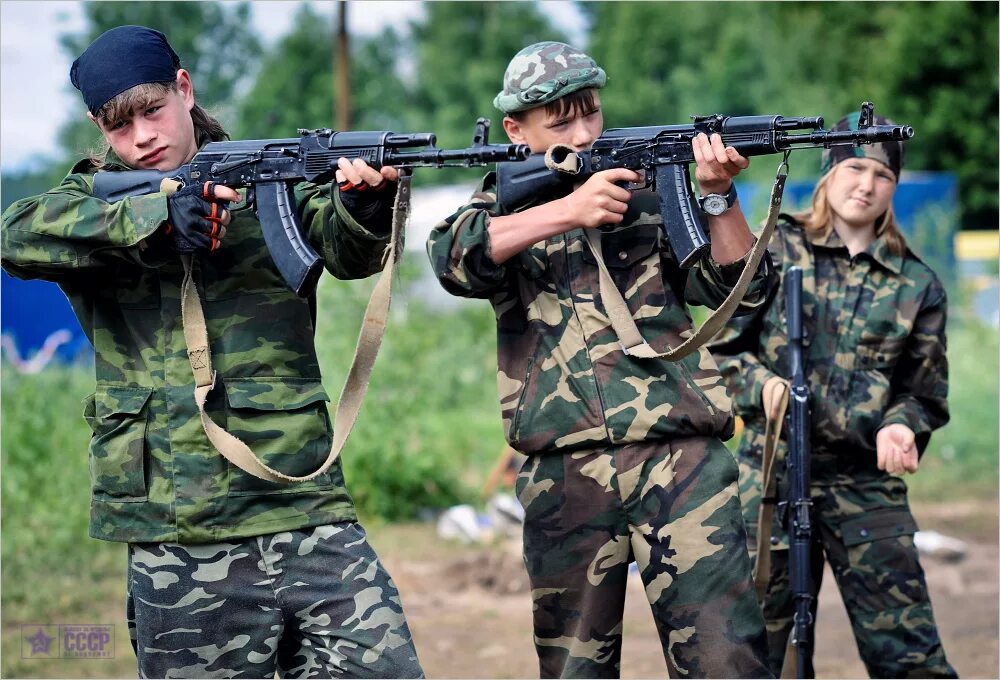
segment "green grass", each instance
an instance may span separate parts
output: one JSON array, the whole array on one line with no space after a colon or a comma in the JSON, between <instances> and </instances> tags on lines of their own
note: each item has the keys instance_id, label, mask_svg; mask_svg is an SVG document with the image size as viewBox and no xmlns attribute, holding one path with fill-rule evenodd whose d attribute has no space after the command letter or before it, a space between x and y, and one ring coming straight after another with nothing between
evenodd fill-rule
<instances>
[{"instance_id":1,"label":"green grass","mask_svg":"<svg viewBox=\"0 0 1000 680\"><path fill-rule=\"evenodd\" d=\"M389 519L411 518L422 508L441 508L473 499L486 474L504 443L496 389L495 322L489 303L462 305L458 311L443 314L430 311L421 300L405 295L405 281L426 265L408 260L394 301L388 328L372 377L362 413L343 454L345 474L351 492L364 513ZM331 398L336 401L349 366L372 281L349 283L327 280L320 292L317 351Z\"/></svg>"},{"instance_id":2,"label":"green grass","mask_svg":"<svg viewBox=\"0 0 1000 680\"><path fill-rule=\"evenodd\" d=\"M996 498L998 491L998 452L1000 445L998 430L998 377L1000 373L1000 335L996 330L972 319L960 318L950 325L948 336L950 422L942 429L934 433L916 474L905 476L913 501L929 500L945 502L959 498Z\"/></svg>"},{"instance_id":3,"label":"green grass","mask_svg":"<svg viewBox=\"0 0 1000 680\"><path fill-rule=\"evenodd\" d=\"M53 367L38 375L19 375L5 364L3 372L2 407L2 530L2 675L6 677L91 677L134 676L134 662L124 621L125 545L101 542L88 538L89 504L89 473L86 444L91 433L81 416L81 400L94 389L90 370L79 367ZM115 625L116 658L84 661L21 659L21 624L98 623Z\"/></svg>"}]
</instances>

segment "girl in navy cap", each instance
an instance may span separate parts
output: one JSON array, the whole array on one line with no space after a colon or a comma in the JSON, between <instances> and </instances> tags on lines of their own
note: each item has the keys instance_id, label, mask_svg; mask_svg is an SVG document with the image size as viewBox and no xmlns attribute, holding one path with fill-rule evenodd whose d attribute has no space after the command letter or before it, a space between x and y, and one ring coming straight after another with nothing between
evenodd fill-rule
<instances>
[{"instance_id":1,"label":"girl in navy cap","mask_svg":"<svg viewBox=\"0 0 1000 680\"><path fill-rule=\"evenodd\" d=\"M916 472L934 430L947 423L946 293L937 275L909 249L894 216L892 202L903 165L904 147L900 141L858 146L840 146L824 150L821 178L815 188L810 210L781 220L769 246L784 273L793 265L803 269L804 376L810 389L811 581L811 596L818 596L825 566L828 561L848 612L859 651L871 678L956 677L941 644L913 537L917 527L909 508L904 474ZM772 672L795 663L796 652L786 652L795 611L789 578L789 537L772 503L762 504L763 488L773 485L784 502L786 466L775 464L776 479L762 481L767 424L779 424L788 385L786 314L782 289L754 316L732 321L712 347L745 425L737 453L744 516L757 547ZM859 129L859 111L842 118L832 130ZM811 654L806 667L798 677L813 677ZM783 441L776 447L779 456L787 449ZM892 124L877 116L874 124ZM816 599L810 601L815 618Z\"/></svg>"}]
</instances>

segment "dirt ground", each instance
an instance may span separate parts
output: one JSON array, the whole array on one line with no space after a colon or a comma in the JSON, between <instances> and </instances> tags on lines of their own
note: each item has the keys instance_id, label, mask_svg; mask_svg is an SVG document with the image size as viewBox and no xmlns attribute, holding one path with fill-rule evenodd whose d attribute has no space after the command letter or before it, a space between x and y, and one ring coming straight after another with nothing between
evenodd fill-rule
<instances>
[{"instance_id":1,"label":"dirt ground","mask_svg":"<svg viewBox=\"0 0 1000 680\"><path fill-rule=\"evenodd\" d=\"M438 538L433 523L376 526L366 522L369 537L397 583L423 666L429 678L538 678L538 669L531 636L531 604L518 541L500 542L493 547L465 546ZM963 678L998 678L999 591L998 586L998 503L962 503L943 506L917 505L919 526L964 540L970 548L964 560L954 563L926 556L922 559L931 591L937 622L950 660ZM92 593L81 596L89 608L57 620L62 623L99 622L112 623L116 639L113 658L105 660L23 659L20 624L29 622L3 619L2 676L32 678L135 677L135 661L123 622L122 569L109 569L106 578L87 587ZM815 665L819 678L867 678L856 651L847 618L830 574L820 597ZM657 678L666 676L664 660L638 575L630 580L625 612L622 678Z\"/></svg>"},{"instance_id":2,"label":"dirt ground","mask_svg":"<svg viewBox=\"0 0 1000 680\"><path fill-rule=\"evenodd\" d=\"M491 548L460 546L437 539L430 524L369 528L372 540L399 587L424 670L430 678L537 678L538 671L531 638L531 605L517 541L500 542ZM968 503L916 508L917 519L922 529L930 529L964 540L969 548L966 558L955 563L928 556L922 557L938 624L947 654L962 678L998 678L998 632L1000 625L998 610L998 504ZM868 676L858 656L845 611L832 577L828 572L820 598L815 664L818 678L862 678ZM625 611L622 678L666 677L665 663L639 577L631 575Z\"/></svg>"}]
</instances>

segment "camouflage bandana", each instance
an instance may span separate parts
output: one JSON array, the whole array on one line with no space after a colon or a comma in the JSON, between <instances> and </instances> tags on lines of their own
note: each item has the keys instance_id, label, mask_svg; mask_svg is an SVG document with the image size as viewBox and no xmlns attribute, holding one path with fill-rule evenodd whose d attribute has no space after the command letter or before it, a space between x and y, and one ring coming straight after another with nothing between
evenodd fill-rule
<instances>
[{"instance_id":1,"label":"camouflage bandana","mask_svg":"<svg viewBox=\"0 0 1000 680\"><path fill-rule=\"evenodd\" d=\"M820 172L821 176L826 174L834 165L850 158L870 158L878 161L890 168L898 179L904 161L904 147L902 142L888 142L868 145L854 146L838 146L825 149L823 153ZM856 111L845 116L831 129L836 131L851 130L857 130L861 113ZM895 123L883 117L876 115L873 122L877 125L894 125Z\"/></svg>"},{"instance_id":2,"label":"camouflage bandana","mask_svg":"<svg viewBox=\"0 0 1000 680\"><path fill-rule=\"evenodd\" d=\"M605 71L588 55L564 43L546 41L530 45L517 53L510 62L504 74L503 89L494 99L494 106L506 114L527 110L547 104L571 93L586 88L602 88L607 80Z\"/></svg>"}]
</instances>

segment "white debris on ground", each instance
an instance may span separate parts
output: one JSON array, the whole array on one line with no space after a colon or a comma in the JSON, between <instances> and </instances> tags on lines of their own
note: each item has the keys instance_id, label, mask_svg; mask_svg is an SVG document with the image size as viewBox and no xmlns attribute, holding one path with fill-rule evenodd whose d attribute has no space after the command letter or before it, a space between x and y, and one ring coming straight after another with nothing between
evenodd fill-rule
<instances>
[{"instance_id":1,"label":"white debris on ground","mask_svg":"<svg viewBox=\"0 0 1000 680\"><path fill-rule=\"evenodd\" d=\"M944 535L932 530L922 530L914 533L914 543L920 555L923 555L953 562L963 560L968 553L968 545L962 540Z\"/></svg>"}]
</instances>

